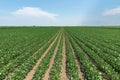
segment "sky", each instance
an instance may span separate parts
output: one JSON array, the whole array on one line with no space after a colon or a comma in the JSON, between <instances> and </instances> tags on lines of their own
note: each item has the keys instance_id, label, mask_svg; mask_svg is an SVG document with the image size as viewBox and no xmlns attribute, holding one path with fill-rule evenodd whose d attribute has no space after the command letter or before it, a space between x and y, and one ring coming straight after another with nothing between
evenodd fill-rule
<instances>
[{"instance_id":1,"label":"sky","mask_svg":"<svg viewBox=\"0 0 120 80\"><path fill-rule=\"evenodd\" d=\"M106 26L120 25L120 0L0 0L0 26L97 26Z\"/></svg>"}]
</instances>

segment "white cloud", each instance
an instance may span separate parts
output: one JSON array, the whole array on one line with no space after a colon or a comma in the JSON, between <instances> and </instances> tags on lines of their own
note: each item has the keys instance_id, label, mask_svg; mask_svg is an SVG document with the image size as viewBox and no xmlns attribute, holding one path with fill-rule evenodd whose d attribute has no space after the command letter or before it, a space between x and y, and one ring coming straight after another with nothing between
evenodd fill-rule
<instances>
[{"instance_id":1,"label":"white cloud","mask_svg":"<svg viewBox=\"0 0 120 80\"><path fill-rule=\"evenodd\" d=\"M39 17L37 18L42 17L53 19L57 18L55 17L59 15L57 15L52 13L50 13L39 8L33 7L24 7L22 8L17 10L11 13L16 16L21 16L34 17Z\"/></svg>"},{"instance_id":2,"label":"white cloud","mask_svg":"<svg viewBox=\"0 0 120 80\"><path fill-rule=\"evenodd\" d=\"M109 9L103 12L103 16L114 15L120 14L120 7L116 7L118 8Z\"/></svg>"}]
</instances>

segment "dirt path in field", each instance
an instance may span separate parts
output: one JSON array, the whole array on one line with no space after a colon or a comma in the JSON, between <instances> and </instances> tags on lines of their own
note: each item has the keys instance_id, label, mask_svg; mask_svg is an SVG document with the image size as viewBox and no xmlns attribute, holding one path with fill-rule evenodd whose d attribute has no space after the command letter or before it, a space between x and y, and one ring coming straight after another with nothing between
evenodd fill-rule
<instances>
[{"instance_id":1,"label":"dirt path in field","mask_svg":"<svg viewBox=\"0 0 120 80\"><path fill-rule=\"evenodd\" d=\"M49 51L57 39L58 38L58 34L53 41L47 49L37 61L35 65L32 70L28 73L24 80L31 80L35 72L42 60L46 55Z\"/></svg>"},{"instance_id":2,"label":"dirt path in field","mask_svg":"<svg viewBox=\"0 0 120 80\"><path fill-rule=\"evenodd\" d=\"M48 80L50 71L54 63L54 60L58 50L58 48L60 44L62 34L61 34L58 42L53 54L49 64L49 68L47 69L43 78L41 79L44 80Z\"/></svg>"},{"instance_id":3,"label":"dirt path in field","mask_svg":"<svg viewBox=\"0 0 120 80\"><path fill-rule=\"evenodd\" d=\"M65 41L65 37L63 37L63 44L62 57L62 61L61 74L61 80L69 80L66 74L66 48Z\"/></svg>"},{"instance_id":4,"label":"dirt path in field","mask_svg":"<svg viewBox=\"0 0 120 80\"><path fill-rule=\"evenodd\" d=\"M81 72L81 68L78 61L76 57L72 46L70 42L70 47L72 51L74 57L77 65L78 66L78 70L79 78L82 80L86 80L84 77L84 75L82 71Z\"/></svg>"}]
</instances>

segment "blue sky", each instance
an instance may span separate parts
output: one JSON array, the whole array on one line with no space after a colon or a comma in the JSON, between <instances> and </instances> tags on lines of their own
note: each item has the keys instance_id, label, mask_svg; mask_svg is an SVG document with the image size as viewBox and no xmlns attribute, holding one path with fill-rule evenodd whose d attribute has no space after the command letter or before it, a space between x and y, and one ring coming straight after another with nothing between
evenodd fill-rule
<instances>
[{"instance_id":1,"label":"blue sky","mask_svg":"<svg viewBox=\"0 0 120 80\"><path fill-rule=\"evenodd\" d=\"M20 26L25 25L41 25L39 26L46 25L50 25L56 26L54 25L61 26L71 26L92 25L120 25L120 0L1 0L0 3L0 25L16 25Z\"/></svg>"}]
</instances>

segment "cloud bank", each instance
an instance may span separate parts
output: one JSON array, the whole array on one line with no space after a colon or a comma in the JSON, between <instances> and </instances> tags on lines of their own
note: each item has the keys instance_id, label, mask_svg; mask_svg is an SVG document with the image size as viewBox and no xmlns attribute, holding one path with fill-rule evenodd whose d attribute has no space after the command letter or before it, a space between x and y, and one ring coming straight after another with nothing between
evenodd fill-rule
<instances>
[{"instance_id":1,"label":"cloud bank","mask_svg":"<svg viewBox=\"0 0 120 80\"><path fill-rule=\"evenodd\" d=\"M102 15L105 16L116 15L120 14L120 7L116 7L118 8L109 9L104 11Z\"/></svg>"},{"instance_id":2,"label":"cloud bank","mask_svg":"<svg viewBox=\"0 0 120 80\"><path fill-rule=\"evenodd\" d=\"M50 13L39 8L33 7L24 7L22 8L17 10L13 12L12 11L12 15L17 16L22 16L33 17L37 17L38 18L43 17L47 18L54 19L59 15L51 13Z\"/></svg>"}]
</instances>

